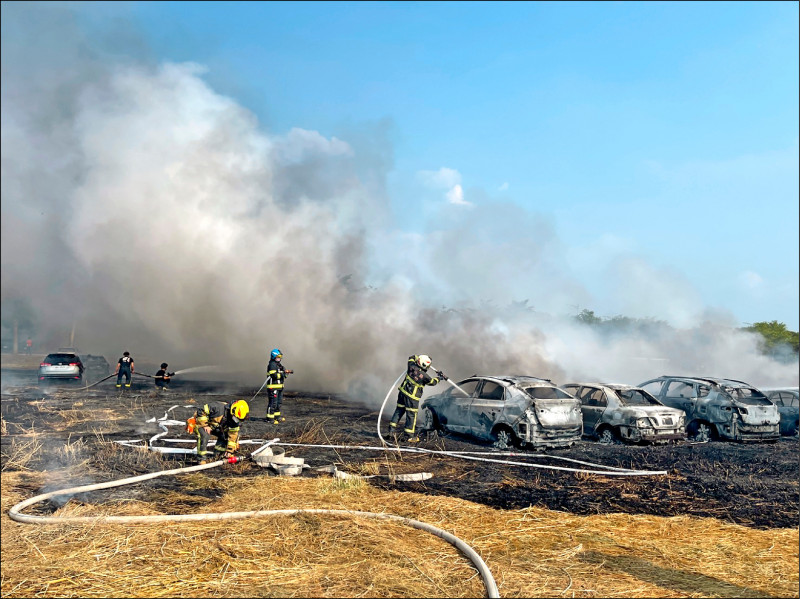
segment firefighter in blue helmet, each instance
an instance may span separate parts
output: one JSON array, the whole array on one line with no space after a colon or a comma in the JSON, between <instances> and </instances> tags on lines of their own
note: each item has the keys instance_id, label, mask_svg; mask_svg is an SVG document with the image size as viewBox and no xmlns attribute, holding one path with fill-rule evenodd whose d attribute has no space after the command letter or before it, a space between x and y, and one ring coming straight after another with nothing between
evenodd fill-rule
<instances>
[{"instance_id":1,"label":"firefighter in blue helmet","mask_svg":"<svg viewBox=\"0 0 800 599\"><path fill-rule=\"evenodd\" d=\"M281 351L276 348L271 351L267 371L269 381L267 385L268 405L266 420L271 422L276 425L286 420L281 414L281 407L283 395L284 383L287 374L293 374L293 370L286 370L281 361L283 356Z\"/></svg>"},{"instance_id":2,"label":"firefighter in blue helmet","mask_svg":"<svg viewBox=\"0 0 800 599\"><path fill-rule=\"evenodd\" d=\"M217 438L214 450L216 459L231 457L239 447L238 441L241 423L248 418L249 406L245 400L238 400L232 403L214 402L206 404L196 410L191 427L197 438L197 454L203 464L205 463L208 455L208 445L209 435L214 434Z\"/></svg>"},{"instance_id":3,"label":"firefighter in blue helmet","mask_svg":"<svg viewBox=\"0 0 800 599\"><path fill-rule=\"evenodd\" d=\"M419 403L422 397L424 386L436 386L440 380L447 380L446 374L437 370L437 377L432 377L426 373L431 364L431 357L424 355L413 355L408 358L408 364L406 376L399 388L397 406L390 422L390 434L396 436L399 422L403 415L406 415L404 432L409 436L408 441L413 443L420 442L416 432L416 425Z\"/></svg>"}]
</instances>

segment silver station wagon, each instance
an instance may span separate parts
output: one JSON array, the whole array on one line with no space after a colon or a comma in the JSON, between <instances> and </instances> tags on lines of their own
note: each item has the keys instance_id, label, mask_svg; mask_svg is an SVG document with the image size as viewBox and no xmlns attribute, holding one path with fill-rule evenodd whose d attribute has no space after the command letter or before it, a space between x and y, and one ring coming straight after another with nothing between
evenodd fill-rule
<instances>
[{"instance_id":1,"label":"silver station wagon","mask_svg":"<svg viewBox=\"0 0 800 599\"><path fill-rule=\"evenodd\" d=\"M474 375L458 383L460 390L452 387L441 393L424 400L420 412L420 425L425 430L441 430L460 433L491 442L499 449L504 449L513 444L522 447L546 448L567 447L580 440L582 427L580 402L547 379L520 375L488 376Z\"/></svg>"},{"instance_id":2,"label":"silver station wagon","mask_svg":"<svg viewBox=\"0 0 800 599\"><path fill-rule=\"evenodd\" d=\"M580 400L583 418L583 431L585 435L597 438L602 443L611 443L617 440L633 443L645 442L662 443L686 439L685 416L682 410L665 406L651 394L640 388L622 384L570 383L561 387Z\"/></svg>"}]
</instances>

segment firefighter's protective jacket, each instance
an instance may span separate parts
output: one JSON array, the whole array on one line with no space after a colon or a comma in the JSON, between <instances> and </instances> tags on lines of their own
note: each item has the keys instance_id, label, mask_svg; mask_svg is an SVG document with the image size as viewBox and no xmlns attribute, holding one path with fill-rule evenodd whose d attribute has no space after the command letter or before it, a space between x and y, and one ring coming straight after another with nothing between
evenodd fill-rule
<instances>
[{"instance_id":1,"label":"firefighter's protective jacket","mask_svg":"<svg viewBox=\"0 0 800 599\"><path fill-rule=\"evenodd\" d=\"M418 401L421 399L424 386L434 386L439 383L439 379L428 375L424 369L417 364L417 360L418 356L413 355L408 358L408 364L407 373L405 378L398 389L399 391L413 400Z\"/></svg>"},{"instance_id":2,"label":"firefighter's protective jacket","mask_svg":"<svg viewBox=\"0 0 800 599\"><path fill-rule=\"evenodd\" d=\"M218 436L221 434L227 434L227 451L232 453L238 449L238 442L241 420L234 416L231 410L232 403L225 404L221 402L212 402L203 406L197 410L195 415L197 426L202 427L208 426L212 429L212 433Z\"/></svg>"},{"instance_id":3,"label":"firefighter's protective jacket","mask_svg":"<svg viewBox=\"0 0 800 599\"><path fill-rule=\"evenodd\" d=\"M271 359L268 364L267 373L270 381L267 385L267 389L283 389L285 378L287 375L285 367L278 360Z\"/></svg>"}]
</instances>

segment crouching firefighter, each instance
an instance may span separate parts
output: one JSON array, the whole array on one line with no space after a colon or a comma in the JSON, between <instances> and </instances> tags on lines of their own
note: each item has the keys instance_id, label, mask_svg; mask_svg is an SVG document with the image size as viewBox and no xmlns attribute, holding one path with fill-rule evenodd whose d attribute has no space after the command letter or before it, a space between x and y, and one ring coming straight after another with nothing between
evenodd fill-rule
<instances>
[{"instance_id":1,"label":"crouching firefighter","mask_svg":"<svg viewBox=\"0 0 800 599\"><path fill-rule=\"evenodd\" d=\"M187 431L194 432L197 438L197 454L202 463L206 463L208 459L208 445L209 435L213 434L218 438L214 447L214 460L232 457L239 446L238 442L241 423L248 418L249 407L246 401L239 400L232 403L212 402L204 405L196 411L195 415L187 421Z\"/></svg>"},{"instance_id":2,"label":"crouching firefighter","mask_svg":"<svg viewBox=\"0 0 800 599\"><path fill-rule=\"evenodd\" d=\"M409 436L408 441L414 443L419 442L419 438L416 434L416 426L418 410L424 387L437 385L439 381L447 378L441 371L437 371L438 378L429 376L427 371L431 364L431 358L425 354L409 356L406 376L399 388L397 407L391 419L389 433L396 436L399 421L405 413L405 425L404 432Z\"/></svg>"}]
</instances>

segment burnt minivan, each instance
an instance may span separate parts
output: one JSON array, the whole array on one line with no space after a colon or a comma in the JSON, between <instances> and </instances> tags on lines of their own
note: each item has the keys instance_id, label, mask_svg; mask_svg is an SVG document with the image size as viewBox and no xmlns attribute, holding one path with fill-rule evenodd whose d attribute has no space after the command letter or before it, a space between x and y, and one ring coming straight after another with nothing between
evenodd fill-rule
<instances>
[{"instance_id":1,"label":"burnt minivan","mask_svg":"<svg viewBox=\"0 0 800 599\"><path fill-rule=\"evenodd\" d=\"M779 425L780 417L777 407L760 391L746 382L712 377L690 377L665 375L642 383L638 386L653 394L663 404L683 410L686 415L687 433L695 441L707 441L713 439L725 439L739 441L774 441L780 438Z\"/></svg>"},{"instance_id":2,"label":"burnt minivan","mask_svg":"<svg viewBox=\"0 0 800 599\"><path fill-rule=\"evenodd\" d=\"M504 449L513 444L522 447L544 448L567 447L581 439L582 421L579 401L547 379L520 375L488 376L473 375L439 394L425 399L420 410L420 425L424 431L441 430L464 434L478 439L492 442L496 448Z\"/></svg>"}]
</instances>

